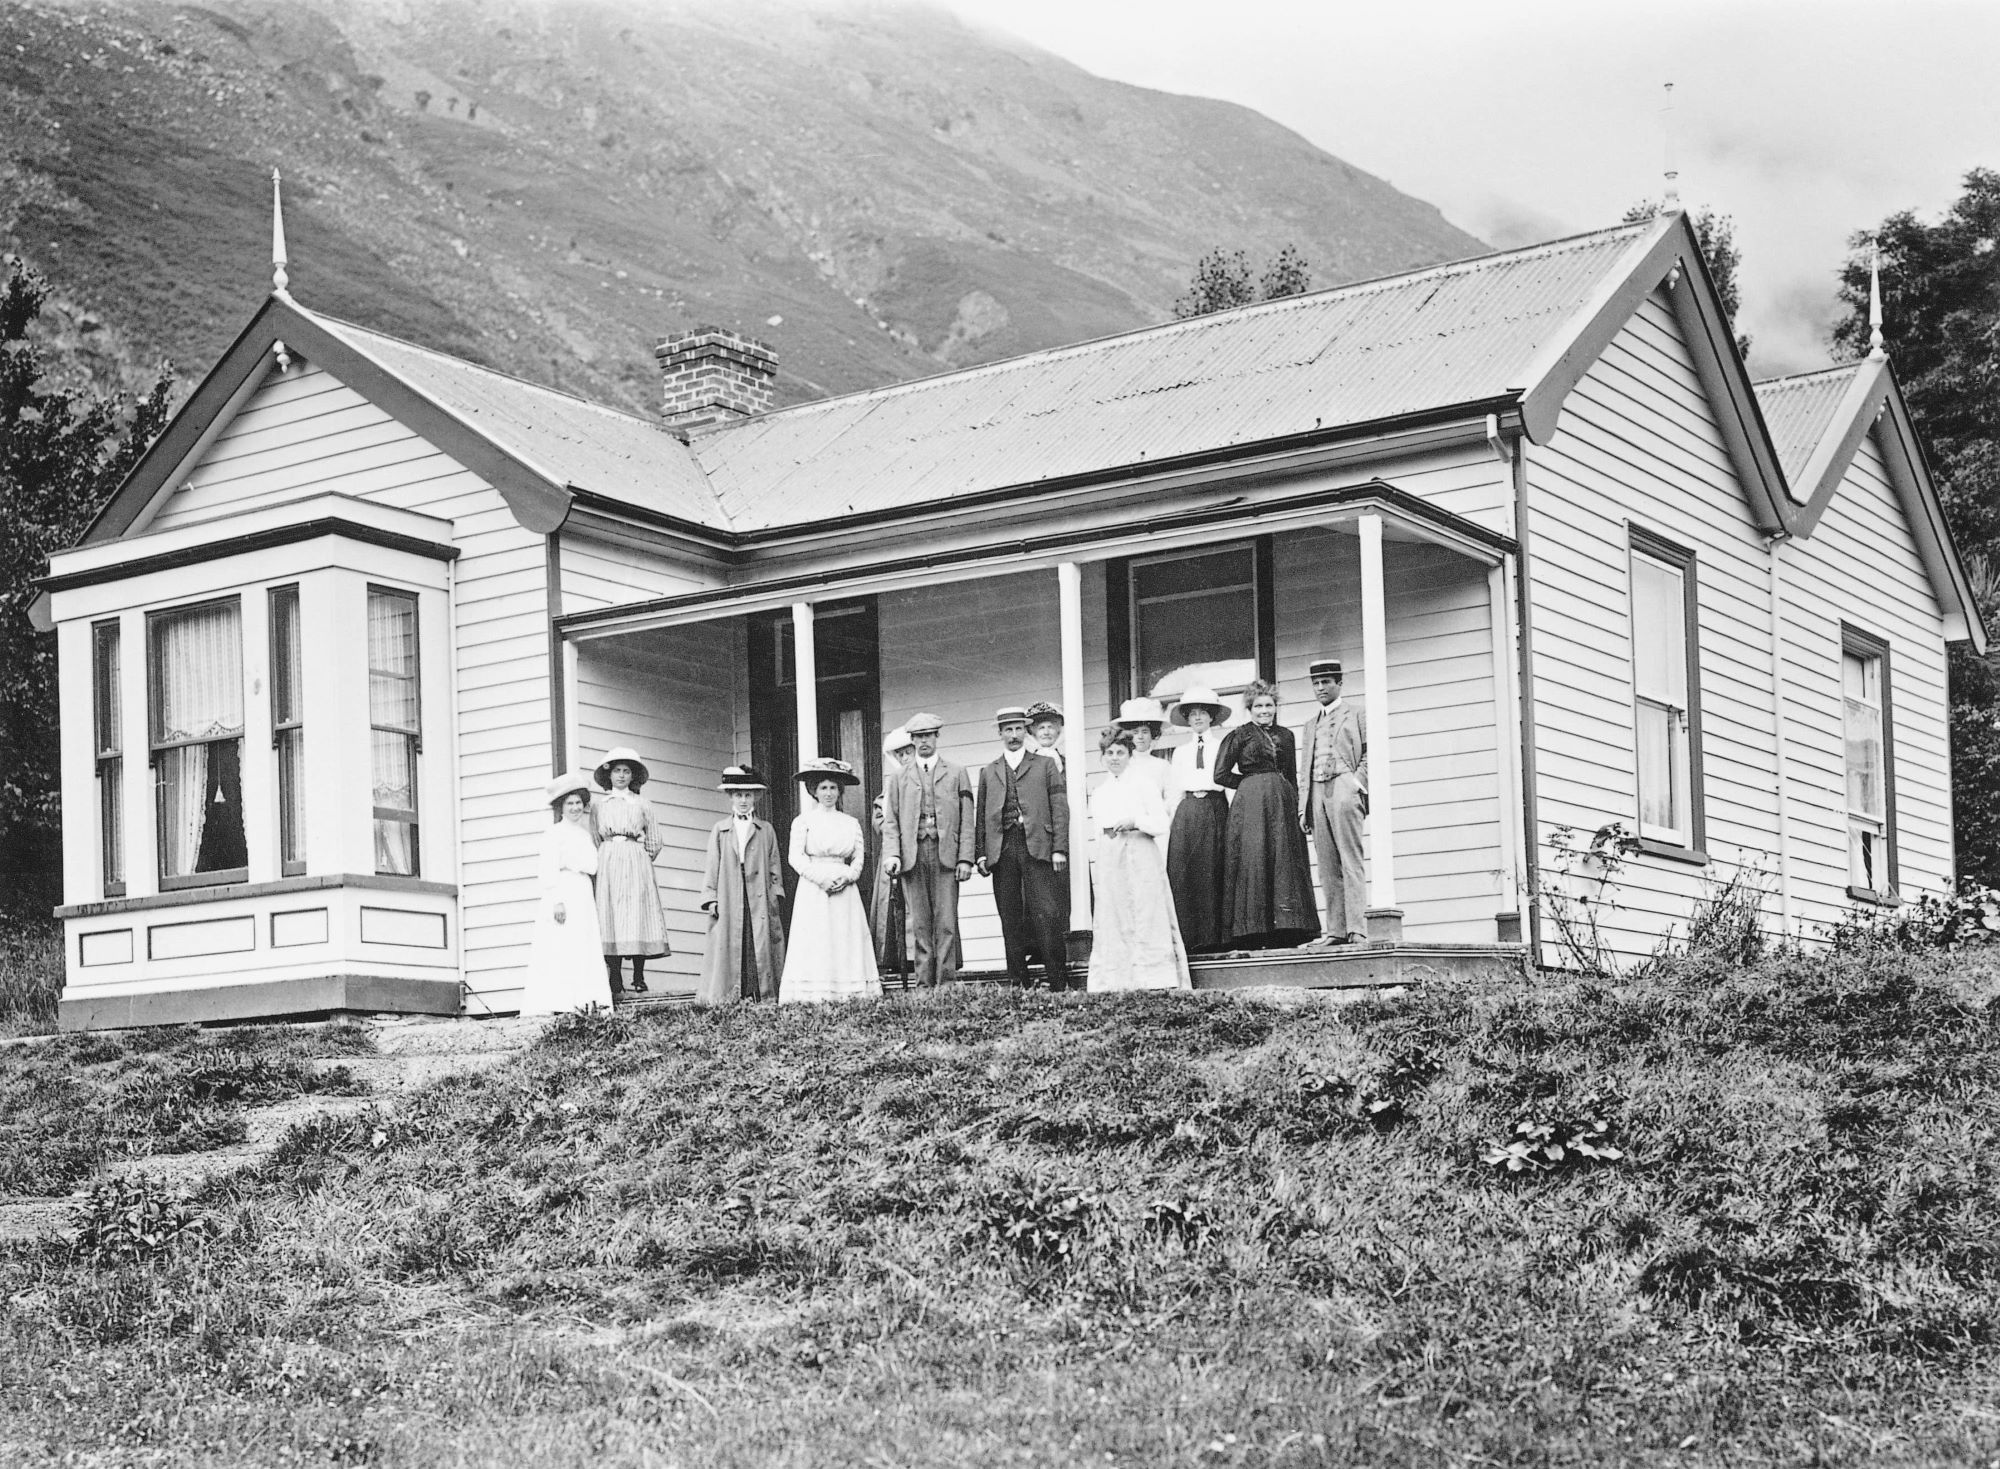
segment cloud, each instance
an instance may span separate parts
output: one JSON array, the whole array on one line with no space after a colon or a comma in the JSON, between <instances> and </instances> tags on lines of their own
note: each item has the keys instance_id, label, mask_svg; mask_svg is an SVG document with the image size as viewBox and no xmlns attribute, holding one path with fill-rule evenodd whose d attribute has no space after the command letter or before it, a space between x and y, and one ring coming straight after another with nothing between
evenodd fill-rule
<instances>
[{"instance_id":1,"label":"cloud","mask_svg":"<svg viewBox=\"0 0 2000 1469\"><path fill-rule=\"evenodd\" d=\"M1492 196L1464 210L1463 227L1499 249L1532 244L1576 232L1573 227L1553 214L1532 207L1512 199Z\"/></svg>"}]
</instances>

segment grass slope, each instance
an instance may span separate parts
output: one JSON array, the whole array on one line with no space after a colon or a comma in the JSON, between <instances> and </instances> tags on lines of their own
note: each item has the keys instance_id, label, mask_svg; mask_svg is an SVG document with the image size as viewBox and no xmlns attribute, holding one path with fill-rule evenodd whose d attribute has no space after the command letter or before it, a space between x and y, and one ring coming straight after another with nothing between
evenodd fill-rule
<instances>
[{"instance_id":1,"label":"grass slope","mask_svg":"<svg viewBox=\"0 0 2000 1469\"><path fill-rule=\"evenodd\" d=\"M1435 1464L1990 1463L2000 1451L1994 1396L2000 1030L1991 968L1887 955L1779 960L1741 973L1683 961L1622 992L1547 983L1482 993L1444 988L1341 1007L1193 995L1063 999L979 991L823 1010L731 1007L625 1022L562 1023L508 1068L438 1083L401 1107L301 1128L263 1168L211 1189L216 1232L139 1264L98 1268L51 1244L0 1257L0 1457L11 1463L1431 1465ZM1601 1115L1624 1159L1508 1176L1479 1158L1518 1123Z\"/></svg>"}]
</instances>

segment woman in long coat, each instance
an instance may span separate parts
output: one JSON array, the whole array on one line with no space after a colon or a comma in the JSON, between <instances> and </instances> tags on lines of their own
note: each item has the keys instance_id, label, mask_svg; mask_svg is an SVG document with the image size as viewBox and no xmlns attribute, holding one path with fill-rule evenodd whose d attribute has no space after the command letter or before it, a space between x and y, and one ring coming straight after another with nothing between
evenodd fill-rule
<instances>
[{"instance_id":1,"label":"woman in long coat","mask_svg":"<svg viewBox=\"0 0 2000 1469\"><path fill-rule=\"evenodd\" d=\"M602 960L592 877L597 869L597 849L590 827L591 776L579 771L550 780L546 788L554 823L543 831L539 854L535 917L521 1014L548 1015L594 1006L611 1007L612 998Z\"/></svg>"},{"instance_id":2,"label":"woman in long coat","mask_svg":"<svg viewBox=\"0 0 2000 1469\"><path fill-rule=\"evenodd\" d=\"M859 782L850 764L824 757L808 763L796 776L813 802L792 821L789 862L801 879L794 900L791 935L780 990L781 1004L880 995L881 987L865 912L857 886L866 864L866 843L859 822L838 808L843 789Z\"/></svg>"},{"instance_id":3,"label":"woman in long coat","mask_svg":"<svg viewBox=\"0 0 2000 1469\"><path fill-rule=\"evenodd\" d=\"M665 917L652 864L664 844L648 802L640 793L650 776L647 767L632 748L620 747L609 751L594 773L598 785L605 788L592 805L592 823L600 845L597 897L604 961L613 993L623 993L621 963L630 959L633 992L647 993L644 972L646 958L669 954Z\"/></svg>"},{"instance_id":4,"label":"woman in long coat","mask_svg":"<svg viewBox=\"0 0 2000 1469\"><path fill-rule=\"evenodd\" d=\"M754 815L758 795L768 788L761 775L749 767L731 766L723 771L720 790L728 794L733 814L716 823L709 836L701 906L711 917L697 999L704 1003L722 1003L736 999L775 1000L785 960L782 902L784 894L783 860L774 827Z\"/></svg>"},{"instance_id":5,"label":"woman in long coat","mask_svg":"<svg viewBox=\"0 0 2000 1469\"><path fill-rule=\"evenodd\" d=\"M1096 888L1093 943L1086 986L1091 992L1191 987L1186 951L1176 919L1161 842L1168 833L1169 815L1153 775L1137 752L1131 730L1115 726L1105 730L1099 745L1110 779L1100 784L1090 797L1090 822L1094 835Z\"/></svg>"},{"instance_id":6,"label":"woman in long coat","mask_svg":"<svg viewBox=\"0 0 2000 1469\"><path fill-rule=\"evenodd\" d=\"M1225 843L1225 889L1223 921L1233 943L1246 948L1292 947L1305 942L1320 931L1296 788L1296 741L1291 731L1277 723L1277 690L1272 684L1258 679L1244 693L1251 719L1227 732L1216 758L1215 782L1236 792L1229 814Z\"/></svg>"}]
</instances>

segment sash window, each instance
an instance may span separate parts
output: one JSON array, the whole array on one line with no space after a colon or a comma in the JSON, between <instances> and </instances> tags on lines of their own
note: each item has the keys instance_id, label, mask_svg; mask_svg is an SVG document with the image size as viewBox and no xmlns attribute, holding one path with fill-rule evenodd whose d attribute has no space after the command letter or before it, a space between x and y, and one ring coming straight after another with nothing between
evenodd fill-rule
<instances>
[{"instance_id":1,"label":"sash window","mask_svg":"<svg viewBox=\"0 0 2000 1469\"><path fill-rule=\"evenodd\" d=\"M240 603L231 599L148 615L149 721L157 816L159 873L163 889L242 880L247 874L241 776L244 717Z\"/></svg>"},{"instance_id":2,"label":"sash window","mask_svg":"<svg viewBox=\"0 0 2000 1469\"><path fill-rule=\"evenodd\" d=\"M420 876L417 758L421 751L417 601L416 594L370 585L367 603L367 637L375 860L378 875Z\"/></svg>"}]
</instances>

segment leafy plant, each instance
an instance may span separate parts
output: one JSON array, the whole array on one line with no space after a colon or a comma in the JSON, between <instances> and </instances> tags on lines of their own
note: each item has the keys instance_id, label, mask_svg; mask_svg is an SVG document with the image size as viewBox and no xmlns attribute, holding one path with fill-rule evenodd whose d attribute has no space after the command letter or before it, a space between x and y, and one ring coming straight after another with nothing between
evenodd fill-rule
<instances>
[{"instance_id":1,"label":"leafy plant","mask_svg":"<svg viewBox=\"0 0 2000 1469\"><path fill-rule=\"evenodd\" d=\"M1016 1175L987 1192L980 1220L980 1231L990 1249L1000 1256L1036 1266L1070 1267L1078 1263L1086 1247L1093 1220L1101 1208L1101 1199L1087 1192L1059 1187L1046 1180Z\"/></svg>"},{"instance_id":2,"label":"leafy plant","mask_svg":"<svg viewBox=\"0 0 2000 1469\"><path fill-rule=\"evenodd\" d=\"M154 1179L141 1176L124 1179L106 1179L93 1186L74 1210L71 1226L60 1236L75 1257L103 1267L152 1260L187 1240L200 1237L210 1229L208 1217L194 1208L186 1191L171 1190Z\"/></svg>"},{"instance_id":3,"label":"leafy plant","mask_svg":"<svg viewBox=\"0 0 2000 1469\"><path fill-rule=\"evenodd\" d=\"M1569 826L1556 826L1549 837L1551 856L1537 889L1570 966L1592 979L1616 978L1617 959L1603 933L1604 920L1619 909L1617 878L1630 855L1640 849L1638 839L1619 821L1600 827L1585 841Z\"/></svg>"},{"instance_id":4,"label":"leafy plant","mask_svg":"<svg viewBox=\"0 0 2000 1469\"><path fill-rule=\"evenodd\" d=\"M1768 876L1760 864L1739 864L1727 879L1717 880L1712 866L1703 872L1701 893L1677 951L1693 957L1709 957L1728 965L1750 965L1763 956L1767 941L1763 925L1764 902L1770 888ZM1671 938L1662 941L1658 953L1674 952Z\"/></svg>"},{"instance_id":5,"label":"leafy plant","mask_svg":"<svg viewBox=\"0 0 2000 1469\"><path fill-rule=\"evenodd\" d=\"M1916 901L1888 911L1875 907L1851 909L1846 917L1826 930L1826 938L1836 952L1847 953L1873 950L1952 951L1967 945L2000 942L2000 891L1976 884L1964 884L1945 894L1924 894Z\"/></svg>"},{"instance_id":6,"label":"leafy plant","mask_svg":"<svg viewBox=\"0 0 2000 1469\"><path fill-rule=\"evenodd\" d=\"M1576 1115L1521 1119L1506 1139L1488 1142L1480 1155L1481 1161L1511 1174L1569 1169L1622 1160L1625 1152L1613 1144L1613 1123L1610 1115L1616 1099L1593 1093L1582 1098Z\"/></svg>"}]
</instances>

